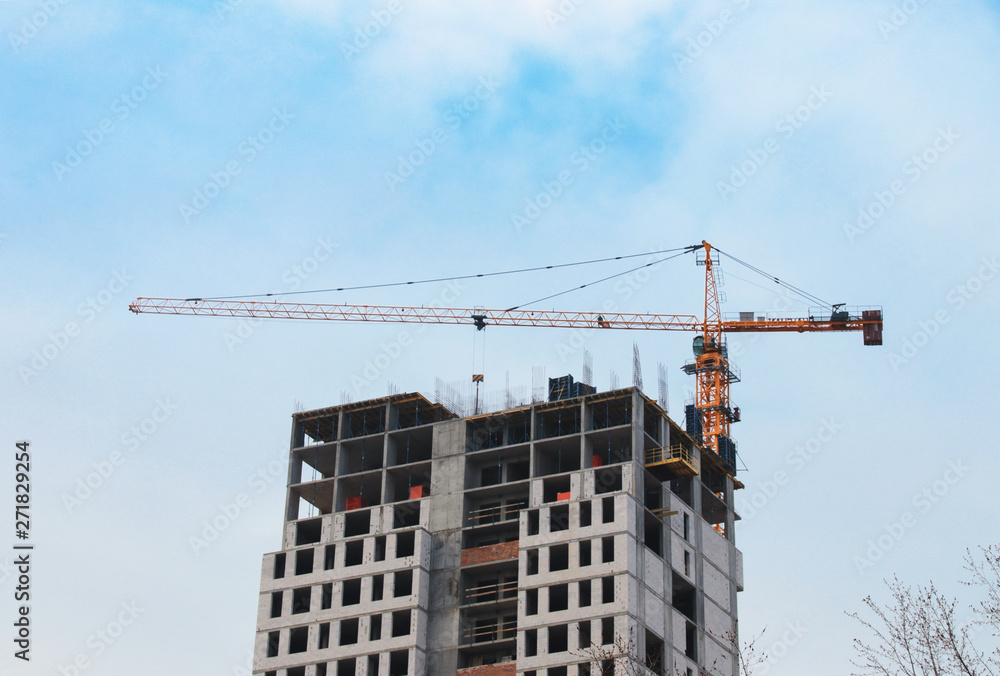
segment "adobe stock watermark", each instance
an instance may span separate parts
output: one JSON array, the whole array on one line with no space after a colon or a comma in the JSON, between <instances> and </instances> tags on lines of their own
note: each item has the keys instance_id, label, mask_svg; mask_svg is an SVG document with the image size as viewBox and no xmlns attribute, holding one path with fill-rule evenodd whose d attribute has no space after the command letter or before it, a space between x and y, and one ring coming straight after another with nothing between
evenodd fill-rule
<instances>
[{"instance_id":1,"label":"adobe stock watermark","mask_svg":"<svg viewBox=\"0 0 1000 676\"><path fill-rule=\"evenodd\" d=\"M864 556L854 555L854 564L859 574L864 574L866 570L871 568L899 543L911 529L915 527L918 517L926 514L943 500L971 469L960 460L950 461L941 478L924 487L912 496L910 503L913 510L904 511L898 518L889 523L884 523L880 534L873 539L868 540Z\"/></svg>"},{"instance_id":2,"label":"adobe stock watermark","mask_svg":"<svg viewBox=\"0 0 1000 676\"><path fill-rule=\"evenodd\" d=\"M63 6L68 4L73 0L43 0L32 14L23 18L18 32L8 31L8 40L14 52L18 53L25 47L59 14Z\"/></svg>"},{"instance_id":3,"label":"adobe stock watermark","mask_svg":"<svg viewBox=\"0 0 1000 676\"><path fill-rule=\"evenodd\" d=\"M613 120L607 121L601 130L589 141L570 154L568 161L570 166L560 171L549 181L543 181L541 189L534 197L525 199L525 207L518 213L511 213L511 221L516 231L521 234L525 226L535 223L563 192L575 182L576 178L588 171L623 133L626 127L619 116Z\"/></svg>"},{"instance_id":4,"label":"adobe stock watermark","mask_svg":"<svg viewBox=\"0 0 1000 676\"><path fill-rule=\"evenodd\" d=\"M156 405L149 414L120 435L120 447L110 452L107 457L91 464L92 471L77 479L73 490L62 493L61 500L69 515L77 510L99 490L108 483L120 467L153 436L170 417L178 410L178 406L171 402L170 396L156 400Z\"/></svg>"},{"instance_id":5,"label":"adobe stock watermark","mask_svg":"<svg viewBox=\"0 0 1000 676\"><path fill-rule=\"evenodd\" d=\"M238 157L230 160L218 171L209 173L209 181L194 190L190 203L184 202L178 205L180 215L186 224L190 224L193 218L203 213L208 207L232 182L234 178L240 174L259 157L260 153L273 143L278 135L285 130L290 122L295 119L295 115L288 112L286 108L272 110L272 116L268 123L239 143L237 150Z\"/></svg>"},{"instance_id":6,"label":"adobe stock watermark","mask_svg":"<svg viewBox=\"0 0 1000 676\"><path fill-rule=\"evenodd\" d=\"M745 149L746 158L737 165L731 165L729 181L717 181L716 187L725 202L740 189L747 185L749 179L767 164L771 158L781 150L779 136L788 141L821 109L829 102L833 95L825 85L811 87L810 93L803 104L778 119L774 126L776 134L768 138L758 147Z\"/></svg>"},{"instance_id":7,"label":"adobe stock watermark","mask_svg":"<svg viewBox=\"0 0 1000 676\"><path fill-rule=\"evenodd\" d=\"M601 304L601 311L608 314L613 314L619 312L621 307L620 303L625 303L649 282L652 277L652 273L650 267L643 267L615 281L613 288L614 296L607 297ZM561 362L566 363L570 357L575 355L585 348L589 339L602 329L595 327L575 328L561 335L567 336L565 340L560 340L554 344L554 348Z\"/></svg>"},{"instance_id":8,"label":"adobe stock watermark","mask_svg":"<svg viewBox=\"0 0 1000 676\"><path fill-rule=\"evenodd\" d=\"M449 131L456 132L486 101L490 100L502 83L491 76L479 77L478 83L473 92L451 107L443 116L443 124L437 127L424 137L413 140L415 148L404 155L398 155L396 170L383 172L388 190L395 192L396 188L414 175L419 167L424 166L449 139Z\"/></svg>"},{"instance_id":9,"label":"adobe stock watermark","mask_svg":"<svg viewBox=\"0 0 1000 676\"><path fill-rule=\"evenodd\" d=\"M245 0L217 0L214 4L217 19L225 19L234 14L236 10Z\"/></svg>"},{"instance_id":10,"label":"adobe stock watermark","mask_svg":"<svg viewBox=\"0 0 1000 676\"><path fill-rule=\"evenodd\" d=\"M996 278L1000 268L997 254L990 257L984 256L977 271L963 282L952 287L946 295L946 302L954 308L950 312L948 308L939 308L931 318L917 322L918 328L911 334L903 338L898 349L888 353L887 358L894 372L898 372L900 368L914 359L917 355L952 319L954 314L965 308L984 288L986 283Z\"/></svg>"},{"instance_id":11,"label":"adobe stock watermark","mask_svg":"<svg viewBox=\"0 0 1000 676\"><path fill-rule=\"evenodd\" d=\"M402 330L393 341L379 343L379 352L373 357L366 359L360 372L352 374L349 378L353 397L359 397L364 388L371 385L390 369L392 365L411 347L415 344L415 339L428 329L428 324L422 324L412 333L408 330ZM445 307L456 302L461 295L467 288L455 279L446 283L441 289L437 296L426 304L427 307Z\"/></svg>"},{"instance_id":12,"label":"adobe stock watermark","mask_svg":"<svg viewBox=\"0 0 1000 676\"><path fill-rule=\"evenodd\" d=\"M340 50L345 59L350 62L366 49L391 25L394 20L403 10L404 6L401 0L389 0L383 9L375 9L370 12L370 20L359 26L355 26L353 38L350 42L341 41Z\"/></svg>"},{"instance_id":13,"label":"adobe stock watermark","mask_svg":"<svg viewBox=\"0 0 1000 676\"><path fill-rule=\"evenodd\" d=\"M545 11L545 17L551 29L555 29L576 14L579 7L585 4L589 0L560 0L554 9L549 9Z\"/></svg>"},{"instance_id":14,"label":"adobe stock watermark","mask_svg":"<svg viewBox=\"0 0 1000 676\"><path fill-rule=\"evenodd\" d=\"M161 67L157 66L146 67L146 73L140 83L114 100L111 106L112 116L104 117L94 126L81 130L82 139L74 145L66 145L64 158L51 164L57 181L62 182L65 176L71 173L82 165L86 158L90 157L108 138L117 129L116 124L125 121L140 105L147 97L161 85L167 76Z\"/></svg>"},{"instance_id":15,"label":"adobe stock watermark","mask_svg":"<svg viewBox=\"0 0 1000 676\"><path fill-rule=\"evenodd\" d=\"M114 618L103 627L86 638L85 645L87 650L76 655L70 664L56 666L61 676L78 676L95 664L95 660L105 653L110 647L120 641L125 631L143 614L144 609L138 606L137 602L134 600L122 603Z\"/></svg>"},{"instance_id":16,"label":"adobe stock watermark","mask_svg":"<svg viewBox=\"0 0 1000 676\"><path fill-rule=\"evenodd\" d=\"M714 17L704 22L701 29L696 35L689 37L683 53L675 51L672 55L678 70L682 72L710 49L715 43L743 14L751 5L751 0L732 0L732 4L736 7L735 11L730 8L723 9Z\"/></svg>"},{"instance_id":17,"label":"adobe stock watermark","mask_svg":"<svg viewBox=\"0 0 1000 676\"><path fill-rule=\"evenodd\" d=\"M311 254L306 256L288 269L281 276L282 286L271 292L271 296L279 296L283 294L299 290L303 283L315 275L321 266L328 261L339 246L328 237L319 237ZM263 324L265 320L260 318L244 318L239 321L235 331L228 331L223 334L223 340L229 353L233 354L236 348L246 342Z\"/></svg>"},{"instance_id":18,"label":"adobe stock watermark","mask_svg":"<svg viewBox=\"0 0 1000 676\"><path fill-rule=\"evenodd\" d=\"M243 664L234 664L232 667L232 672L233 676L252 676L253 668L253 652L249 651Z\"/></svg>"},{"instance_id":19,"label":"adobe stock watermark","mask_svg":"<svg viewBox=\"0 0 1000 676\"><path fill-rule=\"evenodd\" d=\"M770 478L757 482L753 493L748 495L741 494L743 507L738 510L743 521L751 519L768 505L777 495L783 486L787 485L792 477L800 473L812 459L821 453L824 449L847 424L838 422L832 417L822 419L815 434L804 443L796 446L783 458L787 469L776 470Z\"/></svg>"},{"instance_id":20,"label":"adobe stock watermark","mask_svg":"<svg viewBox=\"0 0 1000 676\"><path fill-rule=\"evenodd\" d=\"M17 372L25 384L36 378L67 350L75 339L82 335L85 329L89 325L111 304L115 297L122 293L136 277L124 268L119 272L114 272L105 287L79 304L77 308L77 315L83 318L83 322L69 321L62 328L48 334L46 342L31 351L30 358L20 364Z\"/></svg>"},{"instance_id":21,"label":"adobe stock watermark","mask_svg":"<svg viewBox=\"0 0 1000 676\"><path fill-rule=\"evenodd\" d=\"M792 647L798 644L809 630L799 621L787 623L785 630L779 638L770 644L765 651L761 661L753 668L754 674L766 674L784 658L788 655Z\"/></svg>"},{"instance_id":22,"label":"adobe stock watermark","mask_svg":"<svg viewBox=\"0 0 1000 676\"><path fill-rule=\"evenodd\" d=\"M880 19L877 23L877 27L883 38L886 42L892 34L903 28L922 6L926 4L927 0L904 0L903 2L893 5L892 11L886 18Z\"/></svg>"},{"instance_id":23,"label":"adobe stock watermark","mask_svg":"<svg viewBox=\"0 0 1000 676\"><path fill-rule=\"evenodd\" d=\"M198 557L215 542L254 504L254 500L264 493L276 482L283 487L285 483L287 464L287 456L282 452L279 457L271 460L248 476L246 480L246 490L237 492L231 500L218 504L218 512L203 521L198 533L189 537L188 542L194 556Z\"/></svg>"},{"instance_id":24,"label":"adobe stock watermark","mask_svg":"<svg viewBox=\"0 0 1000 676\"><path fill-rule=\"evenodd\" d=\"M859 208L857 217L853 223L844 223L843 229L849 242L853 244L855 238L869 231L908 190L908 182L903 178L897 178L890 182L886 189L874 191L873 198L866 206ZM915 183L951 149L960 136L950 126L946 129L939 127L937 136L932 143L904 163L902 169L903 176L909 179L909 185Z\"/></svg>"}]
</instances>

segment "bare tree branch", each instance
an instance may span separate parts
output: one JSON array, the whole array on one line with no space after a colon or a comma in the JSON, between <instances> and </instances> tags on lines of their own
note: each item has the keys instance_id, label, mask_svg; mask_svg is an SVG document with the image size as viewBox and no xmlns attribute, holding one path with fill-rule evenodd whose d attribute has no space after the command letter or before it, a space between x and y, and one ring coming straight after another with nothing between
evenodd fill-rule
<instances>
[{"instance_id":1,"label":"bare tree branch","mask_svg":"<svg viewBox=\"0 0 1000 676\"><path fill-rule=\"evenodd\" d=\"M998 676L1000 672L1000 649L985 651L977 647L973 639L973 629L984 627L992 630L992 639L997 639L1000 628L1000 545L980 549L978 556L966 551L965 568L972 578L964 584L982 589L986 597L972 607L976 620L970 625L963 625L957 618L957 601L942 594L933 583L913 589L896 578L885 582L892 600L882 606L869 596L863 602L867 609L864 617L857 613L848 613L868 631L870 639L854 639L856 658L852 660L853 665L865 671L855 673L877 676Z\"/></svg>"}]
</instances>

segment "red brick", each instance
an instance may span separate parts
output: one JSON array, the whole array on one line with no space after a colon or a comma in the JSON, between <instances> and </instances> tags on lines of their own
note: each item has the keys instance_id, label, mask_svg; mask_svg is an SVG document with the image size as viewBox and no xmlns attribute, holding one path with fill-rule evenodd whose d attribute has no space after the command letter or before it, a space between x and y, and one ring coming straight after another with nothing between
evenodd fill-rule
<instances>
[{"instance_id":1,"label":"red brick","mask_svg":"<svg viewBox=\"0 0 1000 676\"><path fill-rule=\"evenodd\" d=\"M460 669L456 672L456 676L515 676L516 672L516 662L512 661L498 664L471 667Z\"/></svg>"},{"instance_id":2,"label":"red brick","mask_svg":"<svg viewBox=\"0 0 1000 676\"><path fill-rule=\"evenodd\" d=\"M519 552L519 544L517 540L509 542L462 550L461 565L464 566L474 564L484 563L501 560L516 558Z\"/></svg>"}]
</instances>

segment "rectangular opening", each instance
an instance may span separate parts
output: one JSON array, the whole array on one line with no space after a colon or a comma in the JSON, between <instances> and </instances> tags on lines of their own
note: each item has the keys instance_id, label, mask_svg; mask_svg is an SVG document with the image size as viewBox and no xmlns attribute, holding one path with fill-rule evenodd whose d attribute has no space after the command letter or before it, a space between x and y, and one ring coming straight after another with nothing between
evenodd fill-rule
<instances>
[{"instance_id":1,"label":"rectangular opening","mask_svg":"<svg viewBox=\"0 0 1000 676\"><path fill-rule=\"evenodd\" d=\"M360 511L354 511L345 514L344 519L345 519L344 536L349 538L368 534L370 532L371 518L371 510L362 510Z\"/></svg>"},{"instance_id":2,"label":"rectangular opening","mask_svg":"<svg viewBox=\"0 0 1000 676\"><path fill-rule=\"evenodd\" d=\"M577 671L578 676L591 676L591 667L590 663L582 663L578 665L578 673Z\"/></svg>"},{"instance_id":3,"label":"rectangular opening","mask_svg":"<svg viewBox=\"0 0 1000 676\"><path fill-rule=\"evenodd\" d=\"M693 507L693 486L697 479L687 478L682 479L675 479L670 482L670 490L686 504L690 507Z\"/></svg>"},{"instance_id":4,"label":"rectangular opening","mask_svg":"<svg viewBox=\"0 0 1000 676\"><path fill-rule=\"evenodd\" d=\"M267 645L267 657L275 657L278 655L280 635L280 632L276 631L268 632Z\"/></svg>"},{"instance_id":5,"label":"rectangular opening","mask_svg":"<svg viewBox=\"0 0 1000 676\"><path fill-rule=\"evenodd\" d=\"M401 558L415 555L414 554L415 548L415 531L408 531L396 535L396 558Z\"/></svg>"},{"instance_id":6,"label":"rectangular opening","mask_svg":"<svg viewBox=\"0 0 1000 676\"><path fill-rule=\"evenodd\" d=\"M386 536L379 536L375 538L374 559L377 562L386 560Z\"/></svg>"},{"instance_id":7,"label":"rectangular opening","mask_svg":"<svg viewBox=\"0 0 1000 676\"><path fill-rule=\"evenodd\" d=\"M645 633L645 665L656 674L662 674L665 666L664 651L664 643L662 639L646 628Z\"/></svg>"},{"instance_id":8,"label":"rectangular opening","mask_svg":"<svg viewBox=\"0 0 1000 676\"><path fill-rule=\"evenodd\" d=\"M622 479L622 470L621 466L615 466L595 470L595 490L597 494L621 491L623 486Z\"/></svg>"},{"instance_id":9,"label":"rectangular opening","mask_svg":"<svg viewBox=\"0 0 1000 676\"><path fill-rule=\"evenodd\" d=\"M564 666L560 666L556 667L552 667L548 668L546 676L567 676L567 671L568 667Z\"/></svg>"},{"instance_id":10,"label":"rectangular opening","mask_svg":"<svg viewBox=\"0 0 1000 676\"><path fill-rule=\"evenodd\" d=\"M346 543L345 546L345 566L357 566L362 564L364 559L364 540L354 540Z\"/></svg>"},{"instance_id":11,"label":"rectangular opening","mask_svg":"<svg viewBox=\"0 0 1000 676\"><path fill-rule=\"evenodd\" d=\"M532 629L524 632L525 644L525 656L537 656L537 629Z\"/></svg>"},{"instance_id":12,"label":"rectangular opening","mask_svg":"<svg viewBox=\"0 0 1000 676\"><path fill-rule=\"evenodd\" d=\"M326 545L324 552L324 570L332 570L335 566L335 556L336 552L335 545Z\"/></svg>"},{"instance_id":13,"label":"rectangular opening","mask_svg":"<svg viewBox=\"0 0 1000 676\"><path fill-rule=\"evenodd\" d=\"M632 403L630 397L623 397L618 399L595 402L590 406L592 429L602 429L630 424L632 420Z\"/></svg>"},{"instance_id":14,"label":"rectangular opening","mask_svg":"<svg viewBox=\"0 0 1000 676\"><path fill-rule=\"evenodd\" d=\"M399 505L393 508L394 516L394 528L405 528L418 526L420 518L420 509L421 501L417 500Z\"/></svg>"},{"instance_id":15,"label":"rectangular opening","mask_svg":"<svg viewBox=\"0 0 1000 676\"><path fill-rule=\"evenodd\" d=\"M555 545L549 548L549 568L550 572L555 571L567 570L569 567L569 548L568 544L563 544L559 545Z\"/></svg>"},{"instance_id":16,"label":"rectangular opening","mask_svg":"<svg viewBox=\"0 0 1000 676\"><path fill-rule=\"evenodd\" d=\"M292 601L292 614L300 614L309 612L310 608L311 595L312 587L305 587L293 590Z\"/></svg>"},{"instance_id":17,"label":"rectangular opening","mask_svg":"<svg viewBox=\"0 0 1000 676\"><path fill-rule=\"evenodd\" d=\"M532 575L537 574L539 570L539 558L537 550L528 550L526 553L526 575Z\"/></svg>"},{"instance_id":18,"label":"rectangular opening","mask_svg":"<svg viewBox=\"0 0 1000 676\"><path fill-rule=\"evenodd\" d=\"M549 602L549 612L556 612L568 609L569 603L568 584L551 585L548 590Z\"/></svg>"},{"instance_id":19,"label":"rectangular opening","mask_svg":"<svg viewBox=\"0 0 1000 676\"><path fill-rule=\"evenodd\" d=\"M602 522L606 524L614 522L615 518L614 497L607 497L602 499Z\"/></svg>"},{"instance_id":20,"label":"rectangular opening","mask_svg":"<svg viewBox=\"0 0 1000 676\"><path fill-rule=\"evenodd\" d=\"M602 641L602 645L613 645L615 641L614 630L614 617L605 617L601 619Z\"/></svg>"},{"instance_id":21,"label":"rectangular opening","mask_svg":"<svg viewBox=\"0 0 1000 676\"><path fill-rule=\"evenodd\" d=\"M690 519L689 514L683 512L683 537L686 541L690 541Z\"/></svg>"},{"instance_id":22,"label":"rectangular opening","mask_svg":"<svg viewBox=\"0 0 1000 676\"><path fill-rule=\"evenodd\" d=\"M537 535L539 532L539 513L537 509L536 510L532 510L527 513L527 535Z\"/></svg>"},{"instance_id":23,"label":"rectangular opening","mask_svg":"<svg viewBox=\"0 0 1000 676\"><path fill-rule=\"evenodd\" d=\"M319 543L321 536L322 518L318 518L297 522L296 529L295 546Z\"/></svg>"},{"instance_id":24,"label":"rectangular opening","mask_svg":"<svg viewBox=\"0 0 1000 676\"><path fill-rule=\"evenodd\" d=\"M393 612L391 618L391 637L407 636L410 632L411 616L411 611L409 609Z\"/></svg>"},{"instance_id":25,"label":"rectangular opening","mask_svg":"<svg viewBox=\"0 0 1000 676\"><path fill-rule=\"evenodd\" d=\"M382 616L379 614L370 617L370 633L369 640L374 641L380 640L382 636Z\"/></svg>"},{"instance_id":26,"label":"rectangular opening","mask_svg":"<svg viewBox=\"0 0 1000 676\"><path fill-rule=\"evenodd\" d=\"M274 580L284 578L285 574L286 557L285 553L275 554L274 560L273 575Z\"/></svg>"},{"instance_id":27,"label":"rectangular opening","mask_svg":"<svg viewBox=\"0 0 1000 676\"><path fill-rule=\"evenodd\" d=\"M582 621L578 623L578 649L585 650L591 648L591 626L589 621Z\"/></svg>"},{"instance_id":28,"label":"rectangular opening","mask_svg":"<svg viewBox=\"0 0 1000 676\"><path fill-rule=\"evenodd\" d=\"M278 591L276 592L272 592L271 597L270 617L273 618L281 617L283 597L283 592Z\"/></svg>"},{"instance_id":29,"label":"rectangular opening","mask_svg":"<svg viewBox=\"0 0 1000 676\"><path fill-rule=\"evenodd\" d=\"M648 513L644 513L644 536L643 541L645 546L659 557L663 557L662 546L662 520Z\"/></svg>"},{"instance_id":30,"label":"rectangular opening","mask_svg":"<svg viewBox=\"0 0 1000 676\"><path fill-rule=\"evenodd\" d=\"M583 567L591 565L591 553L592 545L590 540L583 540L578 543L579 549L579 565Z\"/></svg>"},{"instance_id":31,"label":"rectangular opening","mask_svg":"<svg viewBox=\"0 0 1000 676\"><path fill-rule=\"evenodd\" d=\"M615 602L615 576L608 576L601 579L602 587L602 603L606 604Z\"/></svg>"},{"instance_id":32,"label":"rectangular opening","mask_svg":"<svg viewBox=\"0 0 1000 676\"><path fill-rule=\"evenodd\" d=\"M286 672L286 676L305 676L305 666L299 666L297 667L293 667L289 668Z\"/></svg>"},{"instance_id":33,"label":"rectangular opening","mask_svg":"<svg viewBox=\"0 0 1000 676\"><path fill-rule=\"evenodd\" d=\"M579 503L580 517L580 527L588 527L591 525L592 513L591 505L590 501L584 501Z\"/></svg>"},{"instance_id":34,"label":"rectangular opening","mask_svg":"<svg viewBox=\"0 0 1000 676\"><path fill-rule=\"evenodd\" d=\"M603 659L600 664L600 672L601 676L614 676L615 672L614 659Z\"/></svg>"},{"instance_id":35,"label":"rectangular opening","mask_svg":"<svg viewBox=\"0 0 1000 676\"><path fill-rule=\"evenodd\" d=\"M367 669L367 676L378 676L379 668L379 659L378 655L369 655L367 661L368 662Z\"/></svg>"},{"instance_id":36,"label":"rectangular opening","mask_svg":"<svg viewBox=\"0 0 1000 676\"><path fill-rule=\"evenodd\" d=\"M295 575L303 575L313 573L314 555L314 548L309 548L307 549L296 551Z\"/></svg>"},{"instance_id":37,"label":"rectangular opening","mask_svg":"<svg viewBox=\"0 0 1000 676\"><path fill-rule=\"evenodd\" d=\"M569 475L563 475L561 476L546 478L543 482L543 502L548 503L567 501L571 494L571 480Z\"/></svg>"},{"instance_id":38,"label":"rectangular opening","mask_svg":"<svg viewBox=\"0 0 1000 676\"><path fill-rule=\"evenodd\" d=\"M321 609L330 609L332 606L332 583L327 583L322 585L321 590Z\"/></svg>"},{"instance_id":39,"label":"rectangular opening","mask_svg":"<svg viewBox=\"0 0 1000 676\"><path fill-rule=\"evenodd\" d=\"M686 622L686 628L685 633L686 643L685 656L692 661L697 661L698 657L697 644L697 630L695 625L690 622Z\"/></svg>"},{"instance_id":40,"label":"rectangular opening","mask_svg":"<svg viewBox=\"0 0 1000 676\"><path fill-rule=\"evenodd\" d=\"M644 495L644 506L649 510L654 511L662 507L662 491L661 486L652 475L647 472L645 475L645 482L647 486Z\"/></svg>"},{"instance_id":41,"label":"rectangular opening","mask_svg":"<svg viewBox=\"0 0 1000 676\"><path fill-rule=\"evenodd\" d=\"M339 645L343 646L356 644L358 642L359 618L353 618L340 621L340 630Z\"/></svg>"},{"instance_id":42,"label":"rectangular opening","mask_svg":"<svg viewBox=\"0 0 1000 676\"><path fill-rule=\"evenodd\" d=\"M501 484L501 466L497 465L489 465L481 468L480 473L480 486L485 487Z\"/></svg>"},{"instance_id":43,"label":"rectangular opening","mask_svg":"<svg viewBox=\"0 0 1000 676\"><path fill-rule=\"evenodd\" d=\"M408 676L408 670L409 654L407 650L391 652L389 656L389 676Z\"/></svg>"},{"instance_id":44,"label":"rectangular opening","mask_svg":"<svg viewBox=\"0 0 1000 676\"><path fill-rule=\"evenodd\" d=\"M579 607L587 607L591 605L591 580L583 580L578 583L579 587L578 589L579 603Z\"/></svg>"},{"instance_id":45,"label":"rectangular opening","mask_svg":"<svg viewBox=\"0 0 1000 676\"><path fill-rule=\"evenodd\" d=\"M550 508L550 531L553 532L568 530L569 526L569 505L555 505Z\"/></svg>"},{"instance_id":46,"label":"rectangular opening","mask_svg":"<svg viewBox=\"0 0 1000 676\"><path fill-rule=\"evenodd\" d=\"M604 537L602 540L602 563L606 563L613 562L615 557L614 558L615 548L614 537Z\"/></svg>"},{"instance_id":47,"label":"rectangular opening","mask_svg":"<svg viewBox=\"0 0 1000 676\"><path fill-rule=\"evenodd\" d=\"M342 600L342 605L347 606L360 604L361 600L361 578L345 580L343 583Z\"/></svg>"},{"instance_id":48,"label":"rectangular opening","mask_svg":"<svg viewBox=\"0 0 1000 676\"><path fill-rule=\"evenodd\" d=\"M538 611L538 589L527 589L525 596L525 611L526 615L536 615Z\"/></svg>"},{"instance_id":49,"label":"rectangular opening","mask_svg":"<svg viewBox=\"0 0 1000 676\"><path fill-rule=\"evenodd\" d=\"M568 650L568 625L558 625L548 627L548 653L553 653L564 652Z\"/></svg>"},{"instance_id":50,"label":"rectangular opening","mask_svg":"<svg viewBox=\"0 0 1000 676\"><path fill-rule=\"evenodd\" d=\"M683 556L683 561L684 575L691 577L691 559L690 552L684 549Z\"/></svg>"},{"instance_id":51,"label":"rectangular opening","mask_svg":"<svg viewBox=\"0 0 1000 676\"><path fill-rule=\"evenodd\" d=\"M316 665L315 676L327 676L327 663L320 663Z\"/></svg>"},{"instance_id":52,"label":"rectangular opening","mask_svg":"<svg viewBox=\"0 0 1000 676\"><path fill-rule=\"evenodd\" d=\"M318 649L325 649L329 647L330 637L330 623L323 623L319 625L319 630Z\"/></svg>"},{"instance_id":53,"label":"rectangular opening","mask_svg":"<svg viewBox=\"0 0 1000 676\"><path fill-rule=\"evenodd\" d=\"M356 672L356 658L349 658L347 659L342 659L337 661L337 676L355 676Z\"/></svg>"},{"instance_id":54,"label":"rectangular opening","mask_svg":"<svg viewBox=\"0 0 1000 676\"><path fill-rule=\"evenodd\" d=\"M304 627L296 627L291 629L289 633L289 653L292 654L306 652L308 641L308 626Z\"/></svg>"},{"instance_id":55,"label":"rectangular opening","mask_svg":"<svg viewBox=\"0 0 1000 676\"><path fill-rule=\"evenodd\" d=\"M383 600L384 594L384 575L380 574L372 577L372 602Z\"/></svg>"},{"instance_id":56,"label":"rectangular opening","mask_svg":"<svg viewBox=\"0 0 1000 676\"><path fill-rule=\"evenodd\" d=\"M656 442L660 442L660 421L663 419L655 406L646 402L644 409L644 432L648 435Z\"/></svg>"},{"instance_id":57,"label":"rectangular opening","mask_svg":"<svg viewBox=\"0 0 1000 676\"><path fill-rule=\"evenodd\" d=\"M673 578L672 595L671 604L676 610L689 619L693 621L695 618L695 587L676 575Z\"/></svg>"},{"instance_id":58,"label":"rectangular opening","mask_svg":"<svg viewBox=\"0 0 1000 676\"><path fill-rule=\"evenodd\" d=\"M413 570L405 570L403 571L397 571L394 575L394 585L393 596L397 598L411 595L413 586Z\"/></svg>"}]
</instances>

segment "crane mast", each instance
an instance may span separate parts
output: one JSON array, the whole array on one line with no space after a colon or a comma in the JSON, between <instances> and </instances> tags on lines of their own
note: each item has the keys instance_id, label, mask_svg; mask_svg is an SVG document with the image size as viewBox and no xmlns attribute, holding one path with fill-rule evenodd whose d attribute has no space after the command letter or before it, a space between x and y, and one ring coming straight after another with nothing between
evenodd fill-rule
<instances>
[{"instance_id":1,"label":"crane mast","mask_svg":"<svg viewBox=\"0 0 1000 676\"><path fill-rule=\"evenodd\" d=\"M739 378L730 368L723 333L723 325L718 295L717 282L713 265L711 245L703 240L704 253L705 281L704 318L701 336L696 337L694 343L695 358L693 365L687 365L685 371L696 376L695 406L701 417L705 447L735 465L735 457L729 458L731 442L730 429L732 414L729 404L730 383Z\"/></svg>"}]
</instances>

